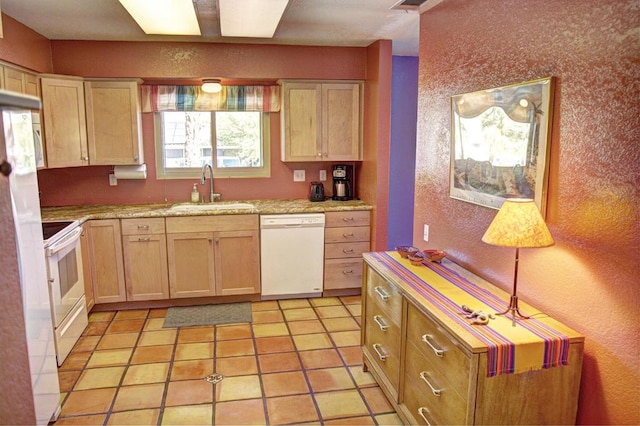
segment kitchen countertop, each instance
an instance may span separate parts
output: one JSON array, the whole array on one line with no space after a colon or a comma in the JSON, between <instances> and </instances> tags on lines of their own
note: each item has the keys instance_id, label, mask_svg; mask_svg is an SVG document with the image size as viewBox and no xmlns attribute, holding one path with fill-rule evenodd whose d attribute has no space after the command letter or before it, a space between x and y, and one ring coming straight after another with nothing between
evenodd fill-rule
<instances>
[{"instance_id":1,"label":"kitchen countertop","mask_svg":"<svg viewBox=\"0 0 640 426\"><path fill-rule=\"evenodd\" d=\"M213 203L217 205L244 203L252 204L256 208L209 210L204 211L200 210L174 211L171 207L177 205L188 205L192 203L169 203L122 205L98 205L76 206L46 207L41 209L42 221L69 220L77 220L84 221L94 219L111 219L153 217L194 216L241 214L274 214L297 213L313 213L347 211L364 210L371 210L372 206L358 200L344 201L327 200L322 202L311 202L306 199L295 199L293 200L258 200L226 201Z\"/></svg>"}]
</instances>

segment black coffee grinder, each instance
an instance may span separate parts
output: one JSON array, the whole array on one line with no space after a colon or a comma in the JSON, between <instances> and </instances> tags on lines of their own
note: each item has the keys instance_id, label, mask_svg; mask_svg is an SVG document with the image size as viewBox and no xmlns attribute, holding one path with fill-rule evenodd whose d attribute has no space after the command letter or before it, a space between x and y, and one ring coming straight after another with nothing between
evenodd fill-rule
<instances>
[{"instance_id":1,"label":"black coffee grinder","mask_svg":"<svg viewBox=\"0 0 640 426\"><path fill-rule=\"evenodd\" d=\"M354 177L354 170L352 165L334 165L332 173L333 179L333 200L341 201L345 201L353 199Z\"/></svg>"}]
</instances>

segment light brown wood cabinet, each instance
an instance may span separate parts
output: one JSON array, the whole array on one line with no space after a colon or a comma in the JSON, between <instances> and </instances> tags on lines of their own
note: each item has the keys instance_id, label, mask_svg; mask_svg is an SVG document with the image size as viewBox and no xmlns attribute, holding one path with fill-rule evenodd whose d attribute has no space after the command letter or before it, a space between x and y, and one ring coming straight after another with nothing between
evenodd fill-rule
<instances>
[{"instance_id":1,"label":"light brown wood cabinet","mask_svg":"<svg viewBox=\"0 0 640 426\"><path fill-rule=\"evenodd\" d=\"M369 369L405 424L575 424L583 353L584 337L549 317L540 317L536 319L559 331L569 338L569 354L568 365L535 370L517 374L502 374L488 378L487 369L489 347L457 322L443 314L425 297L403 281L398 274L367 252L364 256L362 341L365 370ZM449 261L449 267L487 291L508 299L509 295ZM521 302L521 306L529 312L534 309ZM510 334L509 328L501 333Z\"/></svg>"},{"instance_id":2,"label":"light brown wood cabinet","mask_svg":"<svg viewBox=\"0 0 640 426\"><path fill-rule=\"evenodd\" d=\"M139 80L84 80L84 92L86 109L89 161L91 165L132 165L144 163L142 143Z\"/></svg>"},{"instance_id":3,"label":"light brown wood cabinet","mask_svg":"<svg viewBox=\"0 0 640 426\"><path fill-rule=\"evenodd\" d=\"M92 220L88 222L89 228L88 251L95 304L126 301L126 295L123 258L120 223L120 219L106 219L102 220Z\"/></svg>"},{"instance_id":4,"label":"light brown wood cabinet","mask_svg":"<svg viewBox=\"0 0 640 426\"><path fill-rule=\"evenodd\" d=\"M360 289L362 283L362 253L369 251L370 243L370 211L347 211L345 212L326 212L325 217L324 290Z\"/></svg>"},{"instance_id":5,"label":"light brown wood cabinet","mask_svg":"<svg viewBox=\"0 0 640 426\"><path fill-rule=\"evenodd\" d=\"M90 312L95 304L94 296L93 283L91 272L90 251L90 242L89 237L90 231L90 227L89 223L85 223L82 225L83 231L80 239L83 269L83 275L85 294L87 312Z\"/></svg>"},{"instance_id":6,"label":"light brown wood cabinet","mask_svg":"<svg viewBox=\"0 0 640 426\"><path fill-rule=\"evenodd\" d=\"M164 218L138 218L134 219L121 219L126 296L127 301L154 300L169 298L168 272L167 265L167 249Z\"/></svg>"},{"instance_id":7,"label":"light brown wood cabinet","mask_svg":"<svg viewBox=\"0 0 640 426\"><path fill-rule=\"evenodd\" d=\"M363 158L363 141L362 137L363 127L363 83L351 81L308 81L282 80L282 101L281 124L282 139L281 160L287 162L332 161L357 161Z\"/></svg>"},{"instance_id":8,"label":"light brown wood cabinet","mask_svg":"<svg viewBox=\"0 0 640 426\"><path fill-rule=\"evenodd\" d=\"M43 75L40 80L41 83L43 130L47 156L47 168L54 168L84 166L89 165L89 157L87 145L87 132L85 112L85 104L83 79L78 77L51 75Z\"/></svg>"},{"instance_id":9,"label":"light brown wood cabinet","mask_svg":"<svg viewBox=\"0 0 640 426\"><path fill-rule=\"evenodd\" d=\"M260 293L259 236L258 215L221 215L217 216L166 217L167 242L170 298L176 298L252 294Z\"/></svg>"},{"instance_id":10,"label":"light brown wood cabinet","mask_svg":"<svg viewBox=\"0 0 640 426\"><path fill-rule=\"evenodd\" d=\"M39 97L40 93L38 81L38 76L34 74L10 67L5 66L3 69L3 88L6 90L29 95Z\"/></svg>"}]
</instances>

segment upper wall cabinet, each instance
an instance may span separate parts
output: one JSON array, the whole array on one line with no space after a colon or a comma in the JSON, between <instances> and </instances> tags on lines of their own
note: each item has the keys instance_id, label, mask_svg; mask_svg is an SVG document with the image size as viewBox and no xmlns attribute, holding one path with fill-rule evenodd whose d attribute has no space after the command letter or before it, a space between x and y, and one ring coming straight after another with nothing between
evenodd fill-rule
<instances>
[{"instance_id":1,"label":"upper wall cabinet","mask_svg":"<svg viewBox=\"0 0 640 426\"><path fill-rule=\"evenodd\" d=\"M143 164L143 159L139 86L140 80L85 80L84 91L86 104L87 134L89 156L91 165L120 165Z\"/></svg>"},{"instance_id":2,"label":"upper wall cabinet","mask_svg":"<svg viewBox=\"0 0 640 426\"><path fill-rule=\"evenodd\" d=\"M6 90L16 92L33 96L40 97L40 93L37 75L26 72L10 67L4 66L2 69L2 87Z\"/></svg>"},{"instance_id":3,"label":"upper wall cabinet","mask_svg":"<svg viewBox=\"0 0 640 426\"><path fill-rule=\"evenodd\" d=\"M47 155L47 167L52 168L83 166L90 165L87 147L87 133L85 113L83 78L52 75L41 76L41 90L43 107L42 111L43 117L44 136Z\"/></svg>"},{"instance_id":4,"label":"upper wall cabinet","mask_svg":"<svg viewBox=\"0 0 640 426\"><path fill-rule=\"evenodd\" d=\"M281 80L283 100L281 118L282 145L281 160L287 162L330 161L362 161L363 82L345 82Z\"/></svg>"}]
</instances>

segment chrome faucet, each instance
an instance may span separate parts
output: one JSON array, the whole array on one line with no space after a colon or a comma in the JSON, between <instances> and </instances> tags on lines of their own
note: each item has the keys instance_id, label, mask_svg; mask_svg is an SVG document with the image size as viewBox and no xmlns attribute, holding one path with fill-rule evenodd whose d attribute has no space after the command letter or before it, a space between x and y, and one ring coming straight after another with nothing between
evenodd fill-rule
<instances>
[{"instance_id":1,"label":"chrome faucet","mask_svg":"<svg viewBox=\"0 0 640 426\"><path fill-rule=\"evenodd\" d=\"M203 185L206 183L206 173L207 169L209 169L210 175L210 193L209 202L213 203L216 199L220 199L221 195L222 194L218 194L214 193L213 170L212 166L209 164L205 164L202 169L202 171L200 183Z\"/></svg>"}]
</instances>

